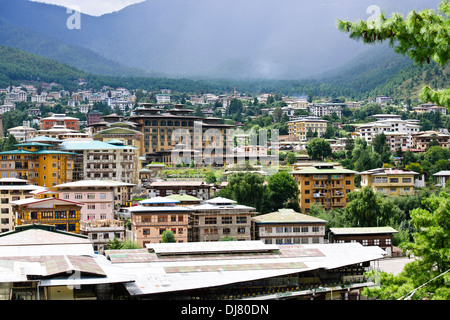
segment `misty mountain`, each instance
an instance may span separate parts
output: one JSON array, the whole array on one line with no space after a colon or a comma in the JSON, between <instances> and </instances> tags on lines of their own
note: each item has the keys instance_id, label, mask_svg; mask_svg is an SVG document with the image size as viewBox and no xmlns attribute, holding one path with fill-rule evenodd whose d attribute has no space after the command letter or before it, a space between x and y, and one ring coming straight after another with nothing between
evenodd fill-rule
<instances>
[{"instance_id":1,"label":"misty mountain","mask_svg":"<svg viewBox=\"0 0 450 320\"><path fill-rule=\"evenodd\" d=\"M0 16L8 25L24 28L67 44L85 48L108 60L128 67L167 74L172 76L198 78L212 77L246 79L256 78L289 79L302 79L317 75L347 62L369 48L362 43L349 39L348 35L338 31L335 25L337 19L368 19L374 11L367 11L374 1L364 0L217 0L149 0L125 8L121 11L97 17L81 14L80 29L67 29L67 20L71 15L64 7L20 0L0 0ZM406 13L413 9L422 9L429 6L436 7L438 0L401 0L395 1L379 0L376 6L388 13L395 11Z\"/></svg>"}]
</instances>

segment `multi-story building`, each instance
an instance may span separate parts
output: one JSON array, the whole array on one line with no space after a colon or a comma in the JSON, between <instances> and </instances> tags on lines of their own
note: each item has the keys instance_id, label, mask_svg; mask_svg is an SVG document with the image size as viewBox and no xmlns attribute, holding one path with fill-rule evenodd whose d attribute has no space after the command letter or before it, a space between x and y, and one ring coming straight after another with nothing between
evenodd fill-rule
<instances>
[{"instance_id":1,"label":"multi-story building","mask_svg":"<svg viewBox=\"0 0 450 320\"><path fill-rule=\"evenodd\" d=\"M365 140L369 143L372 142L376 135L383 133L386 135L391 134L399 134L405 136L405 148L410 148L412 145L412 135L418 133L420 129L420 125L419 125L417 120L386 119L360 125L356 125L356 132L358 133L359 137Z\"/></svg>"},{"instance_id":2,"label":"multi-story building","mask_svg":"<svg viewBox=\"0 0 450 320\"><path fill-rule=\"evenodd\" d=\"M33 142L26 142L16 145L19 149L0 152L0 170L1 178L16 178L29 180L32 184L46 187L50 187L55 185L72 181L72 173L74 166L74 153L52 149L53 146L49 144Z\"/></svg>"},{"instance_id":3,"label":"multi-story building","mask_svg":"<svg viewBox=\"0 0 450 320\"><path fill-rule=\"evenodd\" d=\"M326 221L315 217L297 212L292 209L279 209L278 211L270 213L259 215L252 218L252 240L261 240L268 244L301 244L324 243Z\"/></svg>"},{"instance_id":4,"label":"multi-story building","mask_svg":"<svg viewBox=\"0 0 450 320\"><path fill-rule=\"evenodd\" d=\"M60 146L62 150L77 153L74 164L73 181L98 179L119 181L127 183L138 184L138 158L136 155L136 148L131 146L124 145L122 141L116 141L104 142L87 139L81 139L77 140L65 140Z\"/></svg>"},{"instance_id":5,"label":"multi-story building","mask_svg":"<svg viewBox=\"0 0 450 320\"><path fill-rule=\"evenodd\" d=\"M99 112L94 110L93 111L86 113L87 126L92 124L101 122L101 115L103 115Z\"/></svg>"},{"instance_id":6,"label":"multi-story building","mask_svg":"<svg viewBox=\"0 0 450 320\"><path fill-rule=\"evenodd\" d=\"M36 129L31 127L25 126L16 126L18 127L14 127L7 129L8 134L10 134L14 136L18 141L22 141L27 139L29 133L36 131Z\"/></svg>"},{"instance_id":7,"label":"multi-story building","mask_svg":"<svg viewBox=\"0 0 450 320\"><path fill-rule=\"evenodd\" d=\"M203 200L207 200L210 199L211 191L213 184L209 184L202 180L197 181L195 180L167 180L165 181L157 181L151 182L148 188L148 196L151 197L161 196L162 197L168 196L174 194L187 195L194 196Z\"/></svg>"},{"instance_id":8,"label":"multi-story building","mask_svg":"<svg viewBox=\"0 0 450 320\"><path fill-rule=\"evenodd\" d=\"M450 148L450 135L437 131L422 131L412 135L412 147L416 149L422 150L426 150L428 146L428 145L431 141L436 140L442 148Z\"/></svg>"},{"instance_id":9,"label":"multi-story building","mask_svg":"<svg viewBox=\"0 0 450 320\"><path fill-rule=\"evenodd\" d=\"M415 176L419 174L413 171L412 171L389 168L378 168L369 170L359 173L361 176L361 187L370 187L373 191L382 193L391 196L398 196L410 194L413 194L414 188Z\"/></svg>"},{"instance_id":10,"label":"multi-story building","mask_svg":"<svg viewBox=\"0 0 450 320\"><path fill-rule=\"evenodd\" d=\"M192 211L189 207L176 205L180 201L161 197L156 197L141 201L140 200L139 205L130 207L124 209L131 216L131 228L133 241L144 247L146 243L157 243L161 242L163 232L167 230L172 231L176 242L188 242L188 232L189 216Z\"/></svg>"},{"instance_id":11,"label":"multi-story building","mask_svg":"<svg viewBox=\"0 0 450 320\"><path fill-rule=\"evenodd\" d=\"M322 137L326 130L327 126L327 121L321 119L317 117L304 117L299 119L293 120L288 122L289 129L289 135L297 137L297 139L303 140L307 139L307 135L309 131L316 133L318 137Z\"/></svg>"},{"instance_id":12,"label":"multi-story building","mask_svg":"<svg viewBox=\"0 0 450 320\"><path fill-rule=\"evenodd\" d=\"M146 155L148 159L158 162L163 162L170 165L175 164L176 159L172 159L172 151L176 145L182 143L183 147L182 152L187 153L193 150L197 150L200 155L203 155L204 150L208 148L213 148L214 153L208 154L208 159L213 159L217 154L222 162L227 151L233 146L233 139L227 139L227 130L234 128L234 126L219 123L220 119L216 118L203 119L202 117L192 115L193 110L185 109L183 105L178 105L164 112L163 108L157 108L150 104L141 104L138 108L134 109L132 114L128 120L137 124L137 129L143 133L144 137L141 144L141 148ZM217 137L206 137L207 132L215 135ZM188 158L193 159L193 152Z\"/></svg>"},{"instance_id":13,"label":"multi-story building","mask_svg":"<svg viewBox=\"0 0 450 320\"><path fill-rule=\"evenodd\" d=\"M313 104L309 107L310 111L314 116L319 117L327 116L331 116L334 114L341 119L342 115L342 107L346 105L342 103L321 103L315 104L317 103Z\"/></svg>"},{"instance_id":14,"label":"multi-story building","mask_svg":"<svg viewBox=\"0 0 450 320\"><path fill-rule=\"evenodd\" d=\"M116 183L104 180L83 180L54 186L53 189L59 193L59 199L81 202L85 204L81 209L81 213L80 220L110 220L114 219L115 198L116 198L115 190L117 186Z\"/></svg>"},{"instance_id":15,"label":"multi-story building","mask_svg":"<svg viewBox=\"0 0 450 320\"><path fill-rule=\"evenodd\" d=\"M354 185L355 171L342 168L343 167L336 167L332 164L324 163L320 163L310 167L306 167L291 172L293 178L297 181L299 188L299 204L303 213L308 213L312 204L321 206L326 210L345 207L348 203L348 199L347 195L354 190Z\"/></svg>"},{"instance_id":16,"label":"multi-story building","mask_svg":"<svg viewBox=\"0 0 450 320\"><path fill-rule=\"evenodd\" d=\"M445 115L447 114L447 109L444 107L442 107L432 103L425 103L412 108L413 111L418 113L419 114L429 112L439 112Z\"/></svg>"},{"instance_id":17,"label":"multi-story building","mask_svg":"<svg viewBox=\"0 0 450 320\"><path fill-rule=\"evenodd\" d=\"M14 229L14 223L15 217L12 208L11 202L14 201L32 197L34 196L28 192L40 189L41 187L29 184L29 181L21 179L9 178L0 179L0 233L10 231Z\"/></svg>"},{"instance_id":18,"label":"multi-story building","mask_svg":"<svg viewBox=\"0 0 450 320\"><path fill-rule=\"evenodd\" d=\"M198 242L219 241L225 237L231 237L238 241L247 240L251 240L251 217L256 214L255 208L238 204L236 201L220 197L216 197L205 201L199 205L189 207L192 211L192 218L190 221L190 229L189 242Z\"/></svg>"},{"instance_id":19,"label":"multi-story building","mask_svg":"<svg viewBox=\"0 0 450 320\"><path fill-rule=\"evenodd\" d=\"M40 224L44 224L55 225L56 229L75 233L79 233L80 210L83 204L83 203L60 199L51 197L49 198L28 198L11 202L15 217L15 225Z\"/></svg>"},{"instance_id":20,"label":"multi-story building","mask_svg":"<svg viewBox=\"0 0 450 320\"><path fill-rule=\"evenodd\" d=\"M378 95L377 97L376 95L375 102L379 104L383 104L388 102L392 102L395 100L391 97L390 97L383 95Z\"/></svg>"},{"instance_id":21,"label":"multi-story building","mask_svg":"<svg viewBox=\"0 0 450 320\"><path fill-rule=\"evenodd\" d=\"M124 220L104 219L100 220L80 220L80 234L87 236L92 243L94 251L99 254L104 254L105 250L108 248L109 242L115 239L122 242L127 240L126 234L126 230L124 224Z\"/></svg>"},{"instance_id":22,"label":"multi-story building","mask_svg":"<svg viewBox=\"0 0 450 320\"><path fill-rule=\"evenodd\" d=\"M125 144L136 148L136 156L142 156L144 153L141 147L143 140L144 134L134 128L133 124L123 123L117 123L111 124L107 123L103 128L97 131L93 135L93 139L96 140L106 142L113 140L121 140Z\"/></svg>"},{"instance_id":23,"label":"multi-story building","mask_svg":"<svg viewBox=\"0 0 450 320\"><path fill-rule=\"evenodd\" d=\"M41 121L41 129L46 130L53 128L55 125L64 126L68 129L74 130L78 130L79 128L79 118L69 117L64 114L53 114L52 116L44 118Z\"/></svg>"}]
</instances>

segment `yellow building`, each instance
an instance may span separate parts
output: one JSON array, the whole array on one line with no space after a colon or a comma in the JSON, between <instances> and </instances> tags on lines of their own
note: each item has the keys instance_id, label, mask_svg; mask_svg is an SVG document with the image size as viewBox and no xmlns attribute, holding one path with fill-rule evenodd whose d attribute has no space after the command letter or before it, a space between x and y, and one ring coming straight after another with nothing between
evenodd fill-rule
<instances>
[{"instance_id":1,"label":"yellow building","mask_svg":"<svg viewBox=\"0 0 450 320\"><path fill-rule=\"evenodd\" d=\"M361 187L370 187L373 191L382 193L391 196L399 196L409 194L413 194L414 190L414 178L418 173L411 171L389 168L380 168L369 170L359 173L361 176Z\"/></svg>"},{"instance_id":2,"label":"yellow building","mask_svg":"<svg viewBox=\"0 0 450 320\"><path fill-rule=\"evenodd\" d=\"M308 213L312 204L321 206L326 210L340 208L347 206L348 200L347 195L354 190L354 183L355 171L350 170L340 167L336 167L332 164L322 163L291 172L293 178L297 181L299 188L299 204L302 211Z\"/></svg>"},{"instance_id":3,"label":"yellow building","mask_svg":"<svg viewBox=\"0 0 450 320\"><path fill-rule=\"evenodd\" d=\"M51 145L43 143L31 142L25 143L17 144L18 149L9 151L0 152L0 172L1 178L11 178L26 179L32 184L46 187L50 187L55 185L72 181L73 161L74 153L50 149Z\"/></svg>"},{"instance_id":4,"label":"yellow building","mask_svg":"<svg viewBox=\"0 0 450 320\"><path fill-rule=\"evenodd\" d=\"M80 210L83 203L75 202L62 199L50 198L28 198L11 202L16 219L15 220L15 225L40 224L55 225L56 229L75 233L79 233L80 217Z\"/></svg>"},{"instance_id":5,"label":"yellow building","mask_svg":"<svg viewBox=\"0 0 450 320\"><path fill-rule=\"evenodd\" d=\"M327 121L321 119L317 117L305 117L287 122L289 127L289 135L297 137L299 140L303 140L307 139L307 134L309 130L313 133L317 133L317 137L322 137L325 132L327 128Z\"/></svg>"}]
</instances>

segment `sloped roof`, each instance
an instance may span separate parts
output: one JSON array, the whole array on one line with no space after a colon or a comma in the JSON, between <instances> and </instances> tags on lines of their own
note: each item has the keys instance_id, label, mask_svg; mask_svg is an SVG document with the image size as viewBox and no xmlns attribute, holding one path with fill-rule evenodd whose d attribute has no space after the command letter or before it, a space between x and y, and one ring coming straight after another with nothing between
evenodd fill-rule
<instances>
[{"instance_id":1,"label":"sloped roof","mask_svg":"<svg viewBox=\"0 0 450 320\"><path fill-rule=\"evenodd\" d=\"M262 223L325 223L328 221L317 218L313 216L304 214L297 212L292 209L279 209L278 211L270 213L259 215L252 218L255 222Z\"/></svg>"}]
</instances>

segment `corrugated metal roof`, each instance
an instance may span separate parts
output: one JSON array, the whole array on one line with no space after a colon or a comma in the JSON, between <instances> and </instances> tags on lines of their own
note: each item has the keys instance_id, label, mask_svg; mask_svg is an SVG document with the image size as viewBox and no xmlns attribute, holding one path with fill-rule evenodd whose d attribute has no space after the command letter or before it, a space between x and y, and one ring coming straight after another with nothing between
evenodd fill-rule
<instances>
[{"instance_id":1,"label":"corrugated metal roof","mask_svg":"<svg viewBox=\"0 0 450 320\"><path fill-rule=\"evenodd\" d=\"M391 233L397 233L398 231L391 227L354 227L350 228L330 228L331 232L337 235L356 234L370 234Z\"/></svg>"}]
</instances>

